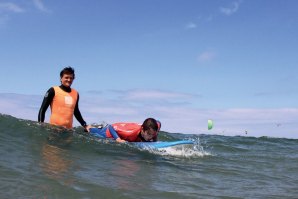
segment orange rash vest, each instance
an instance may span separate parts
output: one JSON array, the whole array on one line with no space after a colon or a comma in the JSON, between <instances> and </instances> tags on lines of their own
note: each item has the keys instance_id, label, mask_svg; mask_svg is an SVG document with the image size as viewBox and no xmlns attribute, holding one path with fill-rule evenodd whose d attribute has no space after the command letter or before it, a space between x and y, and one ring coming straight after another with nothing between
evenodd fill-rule
<instances>
[{"instance_id":1,"label":"orange rash vest","mask_svg":"<svg viewBox=\"0 0 298 199\"><path fill-rule=\"evenodd\" d=\"M77 102L78 93L75 89L71 89L70 93L64 91L58 86L54 86L56 87L53 87L55 91L55 95L51 104L51 111L50 124L66 127L64 128L72 128L74 110Z\"/></svg>"}]
</instances>

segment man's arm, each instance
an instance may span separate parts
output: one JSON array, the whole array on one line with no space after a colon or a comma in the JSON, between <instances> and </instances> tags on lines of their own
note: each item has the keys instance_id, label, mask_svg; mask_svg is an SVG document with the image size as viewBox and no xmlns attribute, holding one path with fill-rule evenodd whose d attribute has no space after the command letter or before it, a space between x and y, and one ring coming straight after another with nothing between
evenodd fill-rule
<instances>
[{"instance_id":1,"label":"man's arm","mask_svg":"<svg viewBox=\"0 0 298 199\"><path fill-rule=\"evenodd\" d=\"M39 111L38 118L38 122L44 122L45 116L46 111L51 103L55 95L55 92L53 87L51 87L46 93L45 95Z\"/></svg>"},{"instance_id":2,"label":"man's arm","mask_svg":"<svg viewBox=\"0 0 298 199\"><path fill-rule=\"evenodd\" d=\"M87 125L83 118L81 114L78 106L79 102L79 95L78 93L77 101L75 107L74 113L75 117L79 122L81 125L82 126L85 128Z\"/></svg>"}]
</instances>

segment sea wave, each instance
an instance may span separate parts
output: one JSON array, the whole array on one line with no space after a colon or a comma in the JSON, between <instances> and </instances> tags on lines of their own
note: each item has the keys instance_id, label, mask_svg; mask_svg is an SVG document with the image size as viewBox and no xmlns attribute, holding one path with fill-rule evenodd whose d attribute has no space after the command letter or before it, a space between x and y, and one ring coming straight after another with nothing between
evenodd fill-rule
<instances>
[{"instance_id":1,"label":"sea wave","mask_svg":"<svg viewBox=\"0 0 298 199\"><path fill-rule=\"evenodd\" d=\"M213 135L202 134L198 135L178 133L161 132L159 137L160 141L187 140L195 141L195 145L178 146L159 150L147 149L142 149L128 143L121 144L109 139L97 139L83 132L83 128L79 127L69 130L33 121L16 118L9 115L0 114L0 175L1 189L0 198L163 198L167 199L186 198L296 198L297 194L298 174L297 160L298 140L290 139L263 137L258 138L252 137Z\"/></svg>"}]
</instances>

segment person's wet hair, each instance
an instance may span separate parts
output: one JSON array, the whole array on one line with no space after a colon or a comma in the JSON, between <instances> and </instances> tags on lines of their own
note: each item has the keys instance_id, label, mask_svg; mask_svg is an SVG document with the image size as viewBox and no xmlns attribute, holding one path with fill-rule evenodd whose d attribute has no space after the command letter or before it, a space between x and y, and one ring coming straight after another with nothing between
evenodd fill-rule
<instances>
[{"instance_id":1,"label":"person's wet hair","mask_svg":"<svg viewBox=\"0 0 298 199\"><path fill-rule=\"evenodd\" d=\"M64 74L72 74L73 75L73 79L75 79L75 72L73 68L69 66L67 67L65 67L60 73L60 78L62 78Z\"/></svg>"},{"instance_id":2,"label":"person's wet hair","mask_svg":"<svg viewBox=\"0 0 298 199\"><path fill-rule=\"evenodd\" d=\"M142 126L144 131L150 130L151 129L155 131L158 131L158 126L157 121L153 118L148 118L143 122Z\"/></svg>"}]
</instances>

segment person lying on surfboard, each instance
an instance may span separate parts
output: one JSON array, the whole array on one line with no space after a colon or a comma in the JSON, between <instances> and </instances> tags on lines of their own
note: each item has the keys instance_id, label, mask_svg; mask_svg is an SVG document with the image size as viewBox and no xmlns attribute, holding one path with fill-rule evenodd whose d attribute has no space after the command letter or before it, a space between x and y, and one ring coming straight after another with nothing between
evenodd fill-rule
<instances>
[{"instance_id":1,"label":"person lying on surfboard","mask_svg":"<svg viewBox=\"0 0 298 199\"><path fill-rule=\"evenodd\" d=\"M89 126L86 128L89 133L98 137L105 138L112 138L121 143L122 142L153 142L157 141L158 132L159 132L161 125L160 121L156 120L153 118L148 118L142 123L144 124L135 123L121 122L108 125L102 128L98 128L91 126Z\"/></svg>"}]
</instances>

